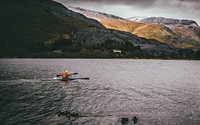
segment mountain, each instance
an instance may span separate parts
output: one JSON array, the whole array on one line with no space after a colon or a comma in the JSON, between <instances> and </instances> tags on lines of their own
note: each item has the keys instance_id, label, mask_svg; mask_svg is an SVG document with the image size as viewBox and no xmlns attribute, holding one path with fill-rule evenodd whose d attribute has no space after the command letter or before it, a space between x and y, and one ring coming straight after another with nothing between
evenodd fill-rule
<instances>
[{"instance_id":1,"label":"mountain","mask_svg":"<svg viewBox=\"0 0 200 125\"><path fill-rule=\"evenodd\" d=\"M147 39L154 39L161 42L171 45L178 48L186 48L193 49L195 50L200 48L199 30L200 28L196 22L191 20L179 20L175 19L159 18L154 18L138 17L134 17L126 19L125 19L112 15L98 12L77 7L68 7L69 9L82 14L86 16L87 17L98 20L101 23L107 28L129 32L133 34L140 36L138 37L143 37Z\"/></svg>"},{"instance_id":2,"label":"mountain","mask_svg":"<svg viewBox=\"0 0 200 125\"><path fill-rule=\"evenodd\" d=\"M120 57L127 58L125 57L132 58L192 58L193 54L186 55L186 51L158 41L153 39L148 39L139 37L131 33L112 29L108 29L96 20L88 18L81 14L71 11L61 4L51 0L2 0L0 4L1 11L0 30L1 35L0 40L0 57L83 57L96 58L94 57L107 58ZM117 20L126 21L132 23L132 21L128 21L124 19L120 18L116 16L99 13L99 19L101 15L107 16L104 20L110 21L110 19ZM119 53L114 53L112 49L117 49L122 51ZM139 28L140 25L146 25L143 23L137 23ZM158 24L147 24L153 26ZM125 24L119 23L123 26Z\"/></svg>"},{"instance_id":3,"label":"mountain","mask_svg":"<svg viewBox=\"0 0 200 125\"><path fill-rule=\"evenodd\" d=\"M151 17L147 18L143 17L133 17L128 19L130 20L143 23L154 24L159 24L168 27L177 37L177 41L175 41L181 44L179 45L176 46L178 47L186 48L190 48L199 49L200 47L200 28L198 24L195 21L191 20L183 20L167 18L159 17Z\"/></svg>"}]
</instances>

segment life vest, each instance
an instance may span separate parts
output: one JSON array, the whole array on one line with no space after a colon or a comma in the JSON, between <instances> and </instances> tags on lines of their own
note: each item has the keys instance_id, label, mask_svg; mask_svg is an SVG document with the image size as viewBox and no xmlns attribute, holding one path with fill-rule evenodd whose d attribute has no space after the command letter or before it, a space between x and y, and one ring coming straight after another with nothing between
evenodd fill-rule
<instances>
[{"instance_id":1,"label":"life vest","mask_svg":"<svg viewBox=\"0 0 200 125\"><path fill-rule=\"evenodd\" d=\"M63 78L67 78L68 76L72 76L71 75L67 73L63 73L62 76Z\"/></svg>"}]
</instances>

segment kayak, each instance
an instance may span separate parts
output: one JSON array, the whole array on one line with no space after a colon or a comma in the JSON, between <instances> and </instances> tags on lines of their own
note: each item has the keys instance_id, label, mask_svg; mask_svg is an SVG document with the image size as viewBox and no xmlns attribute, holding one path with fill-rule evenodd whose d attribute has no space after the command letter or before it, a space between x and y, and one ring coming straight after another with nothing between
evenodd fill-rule
<instances>
[{"instance_id":1,"label":"kayak","mask_svg":"<svg viewBox=\"0 0 200 125\"><path fill-rule=\"evenodd\" d=\"M71 78L67 77L69 78L64 78L56 77L53 79L63 81L74 80L81 79L85 80L89 80L89 77L83 77L73 78L69 77Z\"/></svg>"}]
</instances>

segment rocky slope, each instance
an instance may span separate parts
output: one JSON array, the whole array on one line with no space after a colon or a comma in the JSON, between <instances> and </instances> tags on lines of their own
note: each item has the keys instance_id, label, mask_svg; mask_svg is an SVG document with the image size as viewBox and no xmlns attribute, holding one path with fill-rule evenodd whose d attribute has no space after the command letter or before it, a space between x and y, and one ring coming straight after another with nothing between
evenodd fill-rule
<instances>
[{"instance_id":1,"label":"rocky slope","mask_svg":"<svg viewBox=\"0 0 200 125\"><path fill-rule=\"evenodd\" d=\"M173 54L177 56L178 52L181 49L178 49L172 46L170 46L164 43L154 40L150 40L143 38L141 38L137 36L127 32L123 32L116 30L107 30L96 28L86 28L82 30L84 31L78 33L77 36L76 40L77 42L81 42L82 41L85 45L88 44L92 44L91 42L95 41L95 43L100 44L104 43L105 41L109 40L117 44L124 43L128 42L133 43L134 46L138 47L143 50L144 53L143 54L151 57L168 58L172 58L170 57L174 55L170 55Z\"/></svg>"}]
</instances>

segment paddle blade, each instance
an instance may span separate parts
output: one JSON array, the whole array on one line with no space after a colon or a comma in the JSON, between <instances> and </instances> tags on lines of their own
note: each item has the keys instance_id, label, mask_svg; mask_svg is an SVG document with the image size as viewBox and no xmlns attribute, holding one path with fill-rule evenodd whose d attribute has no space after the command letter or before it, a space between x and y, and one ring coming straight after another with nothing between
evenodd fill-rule
<instances>
[{"instance_id":1,"label":"paddle blade","mask_svg":"<svg viewBox=\"0 0 200 125\"><path fill-rule=\"evenodd\" d=\"M89 77L83 77L79 78L68 78L68 80L76 80L80 79L85 80L89 80Z\"/></svg>"},{"instance_id":2,"label":"paddle blade","mask_svg":"<svg viewBox=\"0 0 200 125\"><path fill-rule=\"evenodd\" d=\"M89 80L89 77L87 77L85 78L82 79Z\"/></svg>"},{"instance_id":3,"label":"paddle blade","mask_svg":"<svg viewBox=\"0 0 200 125\"><path fill-rule=\"evenodd\" d=\"M89 80L89 77L85 77L81 78L74 78L77 79Z\"/></svg>"}]
</instances>

